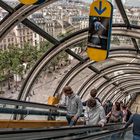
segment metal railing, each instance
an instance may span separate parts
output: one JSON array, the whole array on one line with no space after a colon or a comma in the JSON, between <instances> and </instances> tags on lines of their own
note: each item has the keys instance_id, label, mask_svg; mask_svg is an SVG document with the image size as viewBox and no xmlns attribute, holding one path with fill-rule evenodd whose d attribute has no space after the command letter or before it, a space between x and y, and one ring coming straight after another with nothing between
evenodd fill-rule
<instances>
[{"instance_id":1,"label":"metal railing","mask_svg":"<svg viewBox=\"0 0 140 140\"><path fill-rule=\"evenodd\" d=\"M7 139L14 140L28 140L26 139L34 140L38 140L45 139L43 140L60 139L67 138L67 140L85 139L90 138L97 138L103 136L109 135L110 133L113 134L117 133L122 132L125 130L121 128L123 124L109 124L103 127L95 126L83 126L85 125L70 127L62 127L56 128L40 129L24 130L6 131L0 132L0 139L5 140L9 140Z\"/></svg>"}]
</instances>

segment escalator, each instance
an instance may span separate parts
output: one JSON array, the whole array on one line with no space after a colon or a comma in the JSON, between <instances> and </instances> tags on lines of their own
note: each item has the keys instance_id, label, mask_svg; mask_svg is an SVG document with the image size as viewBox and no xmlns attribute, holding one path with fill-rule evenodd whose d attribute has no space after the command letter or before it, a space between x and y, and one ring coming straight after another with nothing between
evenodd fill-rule
<instances>
[{"instance_id":1,"label":"escalator","mask_svg":"<svg viewBox=\"0 0 140 140\"><path fill-rule=\"evenodd\" d=\"M17 121L21 125L16 125L16 127L9 127L11 123L10 119L8 123L6 123L7 127L2 126L1 128L6 128L2 130L0 130L0 140L51 140L131 140L132 138L132 131L131 133L132 128L129 128L126 130L123 129L123 124L108 124L103 127L98 126L94 126L80 125L70 127L68 126L56 125L59 122L55 121L54 120L55 125L48 125L49 121L48 120L47 125L39 125L35 126L40 128L33 129L32 125L35 125L35 122L31 119L29 127L25 126L26 121L21 122L21 120ZM26 109L5 108L1 108L1 113L12 113L26 115L26 114L31 115L51 115L49 114L56 116L63 117L67 114L66 113L64 108L58 108L54 106L52 106L41 104L31 102L19 101L11 99L8 99L0 98L0 100L2 104L15 105L26 107ZM57 110L54 112L48 112L51 110ZM13 121L14 126L15 126L15 122ZM43 123L45 124L45 123L45 119ZM5 123L4 121L1 123ZM23 123L24 125L25 127L23 127ZM32 109L27 109L30 108Z\"/></svg>"},{"instance_id":2,"label":"escalator","mask_svg":"<svg viewBox=\"0 0 140 140\"><path fill-rule=\"evenodd\" d=\"M67 126L65 127L51 128L35 129L10 130L6 131L0 131L0 139L5 140L45 140L120 140L118 139L122 140L124 137L124 140L131 140L132 136L131 129L133 128L129 128L126 130L122 129L123 124L109 124L105 126L101 128L102 127L96 126L83 126L85 125L70 127Z\"/></svg>"}]
</instances>

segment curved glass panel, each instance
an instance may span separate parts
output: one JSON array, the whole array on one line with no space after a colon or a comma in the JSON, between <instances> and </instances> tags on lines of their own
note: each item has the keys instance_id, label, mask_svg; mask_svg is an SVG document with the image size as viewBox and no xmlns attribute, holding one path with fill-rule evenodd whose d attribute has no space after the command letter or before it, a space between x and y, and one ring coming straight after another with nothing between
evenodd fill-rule
<instances>
[{"instance_id":1,"label":"curved glass panel","mask_svg":"<svg viewBox=\"0 0 140 140\"><path fill-rule=\"evenodd\" d=\"M95 74L96 73L91 70L87 68L85 68L85 69L78 73L72 80L70 84L75 90L75 92L79 90L78 89L82 86L80 85L84 85L83 84L89 77L92 77L90 76Z\"/></svg>"},{"instance_id":2,"label":"curved glass panel","mask_svg":"<svg viewBox=\"0 0 140 140\"><path fill-rule=\"evenodd\" d=\"M115 35L111 37L111 44L114 46L121 46L124 47L122 46L127 47L131 47L133 45L132 41L130 37L120 36ZM111 45L111 47L112 47L112 46Z\"/></svg>"},{"instance_id":3,"label":"curved glass panel","mask_svg":"<svg viewBox=\"0 0 140 140\"><path fill-rule=\"evenodd\" d=\"M140 18L139 14L140 6L140 1L138 0L132 0L134 1L130 0L122 0L123 4L124 4L125 10L126 13L130 23L134 25L140 25Z\"/></svg>"},{"instance_id":4,"label":"curved glass panel","mask_svg":"<svg viewBox=\"0 0 140 140\"><path fill-rule=\"evenodd\" d=\"M132 72L134 74L136 70L127 70L127 66L126 69L123 70L119 70L112 73L111 73L107 75L109 77L111 78L111 77L116 77L115 79L117 78L117 76L121 75L129 78L130 75L133 75L131 74ZM120 81L117 81L117 83L121 82L121 80ZM140 71L138 70L138 71ZM129 66L128 66L129 67ZM130 74L129 73L130 73ZM123 79L122 79L123 80Z\"/></svg>"},{"instance_id":5,"label":"curved glass panel","mask_svg":"<svg viewBox=\"0 0 140 140\"><path fill-rule=\"evenodd\" d=\"M40 57L42 57L45 52L52 47L52 44L34 32L30 29L26 27L22 24L18 24L0 43L0 63L3 64L1 68L0 69L0 81L4 81L6 82L2 83L2 87L3 97L8 98L12 98L17 99L21 86L23 83L29 72ZM36 38L39 38L40 42L38 42Z\"/></svg>"},{"instance_id":6,"label":"curved glass panel","mask_svg":"<svg viewBox=\"0 0 140 140\"><path fill-rule=\"evenodd\" d=\"M115 4L113 12L113 23L124 23L124 22L121 15L117 6Z\"/></svg>"},{"instance_id":7,"label":"curved glass panel","mask_svg":"<svg viewBox=\"0 0 140 140\"><path fill-rule=\"evenodd\" d=\"M71 33L87 27L88 27L89 9L89 4L88 2L80 1L60 1L49 5L35 12L31 15L28 18L28 19L36 24L45 31L55 38L56 38L59 40L67 36Z\"/></svg>"},{"instance_id":8,"label":"curved glass panel","mask_svg":"<svg viewBox=\"0 0 140 140\"><path fill-rule=\"evenodd\" d=\"M8 12L4 10L4 9L0 7L0 21L4 19L4 16L5 18L8 14Z\"/></svg>"},{"instance_id":9,"label":"curved glass panel","mask_svg":"<svg viewBox=\"0 0 140 140\"><path fill-rule=\"evenodd\" d=\"M33 85L29 95L27 99L31 101L38 102L46 102L47 104L47 100L49 96L53 96L54 93L56 89L60 82L65 76L73 67L79 63L79 61L73 57L75 57L76 56L72 56L64 51L62 51L52 59L51 60L42 70L38 75ZM86 69L82 71L75 75L70 83L69 83L72 87L75 93L82 84L93 72L87 68ZM74 45L69 48L74 54L74 55L78 55L82 57L84 57L84 54L85 50L81 43L75 43ZM42 96L39 95L41 94Z\"/></svg>"},{"instance_id":10,"label":"curved glass panel","mask_svg":"<svg viewBox=\"0 0 140 140\"><path fill-rule=\"evenodd\" d=\"M1 0L3 1L7 4L13 8L15 8L19 3L19 1L17 0Z\"/></svg>"},{"instance_id":11,"label":"curved glass panel","mask_svg":"<svg viewBox=\"0 0 140 140\"><path fill-rule=\"evenodd\" d=\"M47 100L49 96L53 96L56 89L60 82L64 77L79 61L73 58L64 51L62 51L51 60L41 71L36 78L36 79L28 96L27 100L30 101L43 103L47 103ZM59 92L58 94L60 94Z\"/></svg>"},{"instance_id":12,"label":"curved glass panel","mask_svg":"<svg viewBox=\"0 0 140 140\"><path fill-rule=\"evenodd\" d=\"M28 19L37 25L42 29L55 38L60 40L72 33L81 29L88 27L89 13L89 6L92 0L85 1L81 0L77 1L71 0L72 1L63 0L54 3L33 13L32 15L28 16ZM1 48L0 54L3 50L7 50L12 53L13 49L16 53L11 55L18 56L19 60L14 60L14 67L20 61L24 63L24 67L28 67L27 71L24 74L23 80L25 79L29 71L35 63L49 48L53 46L52 44L48 43L48 41L31 30L21 23L20 23L4 38L0 44L0 50ZM47 102L48 95L52 95L59 83L68 71L76 65L79 61L70 56L66 52L62 52L51 61L42 71L38 76L33 86L29 97L34 96L32 100L38 102L40 102L37 98L41 95L33 96L37 93L43 92L42 100L41 102ZM132 1L128 0L127 1L123 0L123 5L124 3L126 13L131 23L135 25L139 25L139 16L137 11L139 10L139 1L137 0ZM129 48L133 50L134 46L130 38L122 36L112 36L111 49L118 48ZM128 62L132 63L138 61L137 59L129 58L121 57L123 58L115 58L94 64L93 64L96 68L100 70L107 66L111 66L120 62ZM83 83L86 79L90 77L93 72L87 68L85 70L75 76L75 78L71 81L70 85L75 89L77 89L78 85ZM79 55L84 58L88 55L85 53L86 47L86 40L84 43L79 45L75 44L70 49L75 53ZM12 92L9 94L5 94L4 97L13 98L17 97L17 93L20 88L21 84L20 80L12 82L15 83L10 86L14 89L5 92L7 93ZM119 11L117 6L115 5L113 0L114 9L113 16L113 23L124 23L121 15ZM15 8L19 4L18 0L2 0L7 4L13 8ZM1 8L0 11L0 21L9 13ZM98 82L101 83L106 79L102 78L94 85L98 87ZM4 68L4 73L8 74L9 67ZM12 74L12 78L11 83L14 78L17 79L17 75ZM124 51L122 50L117 54L123 55ZM68 58L72 59L72 65L70 64ZM138 46L140 47L140 41L137 39ZM5 90L7 86L7 82L4 86ZM30 7L26 14L30 11ZM18 70L14 68L14 72ZM47 90L51 87L51 91ZM16 85L17 81L20 84ZM63 73L60 72L61 70L64 71ZM52 77L52 71L54 72ZM88 73L85 75L82 73ZM63 70L61 68L65 68ZM22 77L18 77L19 79ZM25 63L28 62L28 64Z\"/></svg>"}]
</instances>

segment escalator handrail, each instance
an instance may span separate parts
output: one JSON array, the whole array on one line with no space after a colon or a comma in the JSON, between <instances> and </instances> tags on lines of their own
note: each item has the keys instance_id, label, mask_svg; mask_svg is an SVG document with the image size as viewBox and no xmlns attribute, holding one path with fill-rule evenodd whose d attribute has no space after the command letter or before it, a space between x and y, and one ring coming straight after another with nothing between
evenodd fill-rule
<instances>
[{"instance_id":1,"label":"escalator handrail","mask_svg":"<svg viewBox=\"0 0 140 140\"><path fill-rule=\"evenodd\" d=\"M103 131L97 132L93 134L88 134L90 135L79 137L78 135L78 138L71 138L71 140L80 140L78 139L83 140L85 140L89 138L91 138L95 140L99 140L99 138L105 138L103 137L108 136L122 132L126 132L127 131L132 130L132 127L127 127L129 128L124 129L126 128L123 128L111 130L107 131L109 130L105 131Z\"/></svg>"},{"instance_id":2,"label":"escalator handrail","mask_svg":"<svg viewBox=\"0 0 140 140\"><path fill-rule=\"evenodd\" d=\"M1 98L0 99L0 104L13 105L17 106L30 107L37 108L46 109L59 110L63 110L63 111L67 109L63 107L59 107L58 109L58 107L46 104L31 102L25 101L21 101L13 99Z\"/></svg>"},{"instance_id":3,"label":"escalator handrail","mask_svg":"<svg viewBox=\"0 0 140 140\"><path fill-rule=\"evenodd\" d=\"M29 129L23 130L25 129L21 130L12 130L0 131L0 135L7 134L11 134L24 133L28 133L33 132L31 133L42 132L47 132L54 131L58 131L69 130L67 131L72 130L76 129L74 130L78 129L80 130L81 129L90 128L88 129L98 128L102 129L100 128L108 128L112 126L121 126L124 124L122 123L117 123L119 124L113 123L109 123L111 124L107 124L103 127L102 127L98 125L79 125L71 127L70 126L66 126L54 128L48 128L34 129Z\"/></svg>"}]
</instances>

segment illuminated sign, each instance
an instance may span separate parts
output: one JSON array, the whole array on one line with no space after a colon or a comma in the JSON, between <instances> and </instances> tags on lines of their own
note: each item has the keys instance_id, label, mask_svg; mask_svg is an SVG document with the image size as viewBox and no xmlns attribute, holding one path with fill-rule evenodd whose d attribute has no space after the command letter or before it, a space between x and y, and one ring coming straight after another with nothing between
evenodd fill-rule
<instances>
[{"instance_id":1,"label":"illuminated sign","mask_svg":"<svg viewBox=\"0 0 140 140\"><path fill-rule=\"evenodd\" d=\"M21 3L26 5L30 5L34 4L37 5L35 4L40 4L46 1L44 0L19 0L20 2Z\"/></svg>"},{"instance_id":2,"label":"illuminated sign","mask_svg":"<svg viewBox=\"0 0 140 140\"><path fill-rule=\"evenodd\" d=\"M87 49L87 53L90 59L96 61L100 61L104 60L108 57L108 53L110 48L110 39L111 35L112 21L112 15L113 7L111 3L105 0L97 0L92 3L90 7L89 24L88 38Z\"/></svg>"}]
</instances>

